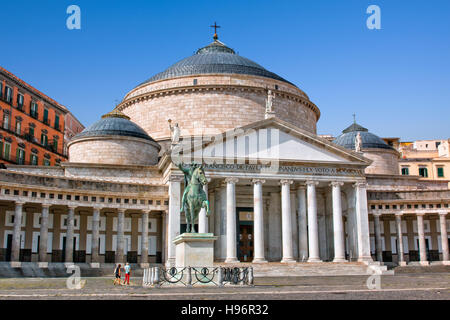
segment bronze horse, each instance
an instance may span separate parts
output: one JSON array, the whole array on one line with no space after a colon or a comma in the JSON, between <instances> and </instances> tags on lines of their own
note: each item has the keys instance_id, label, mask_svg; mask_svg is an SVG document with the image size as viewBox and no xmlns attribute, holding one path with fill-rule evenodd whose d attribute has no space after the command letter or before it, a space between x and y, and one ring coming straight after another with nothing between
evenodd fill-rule
<instances>
[{"instance_id":1,"label":"bronze horse","mask_svg":"<svg viewBox=\"0 0 450 320\"><path fill-rule=\"evenodd\" d=\"M194 225L197 218L202 207L206 209L206 215L209 216L210 214L210 209L206 194L203 189L203 185L207 185L207 180L204 171L203 166L194 165L188 170L183 168L179 165L180 170L185 174L185 178L187 178L188 184L185 188L182 200L181 212L185 213L187 224L186 233L196 233Z\"/></svg>"}]
</instances>

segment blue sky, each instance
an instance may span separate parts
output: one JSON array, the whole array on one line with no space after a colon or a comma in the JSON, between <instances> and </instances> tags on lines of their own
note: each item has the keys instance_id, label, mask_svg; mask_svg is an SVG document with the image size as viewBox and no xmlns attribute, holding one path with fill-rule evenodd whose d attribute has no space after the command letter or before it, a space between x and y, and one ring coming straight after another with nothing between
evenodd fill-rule
<instances>
[{"instance_id":1,"label":"blue sky","mask_svg":"<svg viewBox=\"0 0 450 320\"><path fill-rule=\"evenodd\" d=\"M312 101L320 108L322 115L318 123L318 133L337 135L352 122L352 114L356 112L357 122L383 137L399 137L403 140L424 139L441 139L450 137L450 0L418 1L306 0L286 1L253 0L227 1L181 1L31 0L3 1L0 7L0 20L2 45L0 51L0 65L69 108L84 125L89 125L113 108L116 100L121 100L126 93L140 83L212 41L212 31L209 27L215 20L220 25L219 38L239 53L294 83L308 94ZM67 30L66 25L66 9L71 3L81 7L81 30ZM381 30L368 30L366 8L373 3L381 8Z\"/></svg>"}]
</instances>

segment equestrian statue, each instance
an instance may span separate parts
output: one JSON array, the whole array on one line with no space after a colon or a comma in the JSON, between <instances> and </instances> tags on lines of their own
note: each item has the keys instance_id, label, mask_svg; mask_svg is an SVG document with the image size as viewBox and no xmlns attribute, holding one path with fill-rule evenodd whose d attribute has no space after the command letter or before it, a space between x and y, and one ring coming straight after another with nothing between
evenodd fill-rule
<instances>
[{"instance_id":1,"label":"equestrian statue","mask_svg":"<svg viewBox=\"0 0 450 320\"><path fill-rule=\"evenodd\" d=\"M210 216L210 208L206 193L203 189L203 186L207 184L207 181L204 170L202 165L194 163L187 169L183 168L181 163L177 166L184 174L184 178L185 186L181 204L181 208L180 212L184 212L186 217L187 225L186 233L196 233L194 224L202 207L206 209L206 216Z\"/></svg>"}]
</instances>

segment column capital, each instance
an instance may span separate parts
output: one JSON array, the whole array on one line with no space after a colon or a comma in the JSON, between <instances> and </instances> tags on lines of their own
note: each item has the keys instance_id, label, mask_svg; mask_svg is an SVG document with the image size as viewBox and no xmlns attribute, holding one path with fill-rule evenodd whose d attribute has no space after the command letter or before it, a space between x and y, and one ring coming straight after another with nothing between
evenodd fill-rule
<instances>
[{"instance_id":1,"label":"column capital","mask_svg":"<svg viewBox=\"0 0 450 320\"><path fill-rule=\"evenodd\" d=\"M440 210L442 211L438 211L439 216L444 216L444 217L449 213L446 211L444 211Z\"/></svg>"},{"instance_id":2,"label":"column capital","mask_svg":"<svg viewBox=\"0 0 450 320\"><path fill-rule=\"evenodd\" d=\"M120 213L126 214L125 213L126 209L122 208L117 208L117 212Z\"/></svg>"},{"instance_id":3,"label":"column capital","mask_svg":"<svg viewBox=\"0 0 450 320\"><path fill-rule=\"evenodd\" d=\"M316 186L320 183L317 181L310 180L305 182L306 186Z\"/></svg>"},{"instance_id":4,"label":"column capital","mask_svg":"<svg viewBox=\"0 0 450 320\"><path fill-rule=\"evenodd\" d=\"M51 205L52 204L45 203L43 203L41 204L42 208L46 208L49 209Z\"/></svg>"},{"instance_id":5,"label":"column capital","mask_svg":"<svg viewBox=\"0 0 450 320\"><path fill-rule=\"evenodd\" d=\"M418 216L423 216L421 217L425 216L425 212L423 212L419 211L415 213L417 217Z\"/></svg>"},{"instance_id":6,"label":"column capital","mask_svg":"<svg viewBox=\"0 0 450 320\"><path fill-rule=\"evenodd\" d=\"M263 184L267 181L263 179L253 179L251 180L252 184L259 184L257 183Z\"/></svg>"},{"instance_id":7,"label":"column capital","mask_svg":"<svg viewBox=\"0 0 450 320\"><path fill-rule=\"evenodd\" d=\"M371 214L375 217L379 218L382 214L379 212L374 212Z\"/></svg>"},{"instance_id":8,"label":"column capital","mask_svg":"<svg viewBox=\"0 0 450 320\"><path fill-rule=\"evenodd\" d=\"M235 184L240 180L238 178L234 177L228 177L230 178L226 178L225 181L228 185L228 183Z\"/></svg>"},{"instance_id":9,"label":"column capital","mask_svg":"<svg viewBox=\"0 0 450 320\"><path fill-rule=\"evenodd\" d=\"M354 183L353 186L355 188L366 188L367 186L367 182L365 181L358 181Z\"/></svg>"},{"instance_id":10,"label":"column capital","mask_svg":"<svg viewBox=\"0 0 450 320\"><path fill-rule=\"evenodd\" d=\"M293 183L293 180L287 179L281 179L280 182L281 185L287 184L289 185Z\"/></svg>"},{"instance_id":11,"label":"column capital","mask_svg":"<svg viewBox=\"0 0 450 320\"><path fill-rule=\"evenodd\" d=\"M397 217L401 218L403 216L403 212L396 212L395 215L395 217Z\"/></svg>"},{"instance_id":12,"label":"column capital","mask_svg":"<svg viewBox=\"0 0 450 320\"><path fill-rule=\"evenodd\" d=\"M99 211L104 207L100 206L93 206L93 210L97 210Z\"/></svg>"},{"instance_id":13,"label":"column capital","mask_svg":"<svg viewBox=\"0 0 450 320\"><path fill-rule=\"evenodd\" d=\"M334 187L340 187L344 185L344 183L340 181L331 181L329 185L329 186Z\"/></svg>"},{"instance_id":14,"label":"column capital","mask_svg":"<svg viewBox=\"0 0 450 320\"><path fill-rule=\"evenodd\" d=\"M22 206L27 202L23 201L15 201L15 205L18 206Z\"/></svg>"},{"instance_id":15,"label":"column capital","mask_svg":"<svg viewBox=\"0 0 450 320\"><path fill-rule=\"evenodd\" d=\"M73 205L67 205L68 209L70 210L74 210L79 206Z\"/></svg>"},{"instance_id":16,"label":"column capital","mask_svg":"<svg viewBox=\"0 0 450 320\"><path fill-rule=\"evenodd\" d=\"M183 176L175 175L170 175L168 180L171 182L180 182L184 181L184 177Z\"/></svg>"}]
</instances>

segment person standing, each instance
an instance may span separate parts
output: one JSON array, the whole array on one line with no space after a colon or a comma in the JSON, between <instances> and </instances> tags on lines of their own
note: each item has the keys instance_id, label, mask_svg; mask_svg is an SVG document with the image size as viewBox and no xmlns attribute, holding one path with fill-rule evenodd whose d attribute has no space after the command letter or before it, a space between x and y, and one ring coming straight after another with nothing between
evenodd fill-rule
<instances>
[{"instance_id":1,"label":"person standing","mask_svg":"<svg viewBox=\"0 0 450 320\"><path fill-rule=\"evenodd\" d=\"M118 265L114 271L115 278L114 281L114 285L116 285L117 281L120 286L121 282L120 284L121 272L121 270L120 272L121 266L121 264L118 264Z\"/></svg>"},{"instance_id":2,"label":"person standing","mask_svg":"<svg viewBox=\"0 0 450 320\"><path fill-rule=\"evenodd\" d=\"M125 284L125 282L128 286L129 285L131 272L131 268L128 262L127 262L125 266L124 265L125 277L123 284Z\"/></svg>"}]
</instances>

